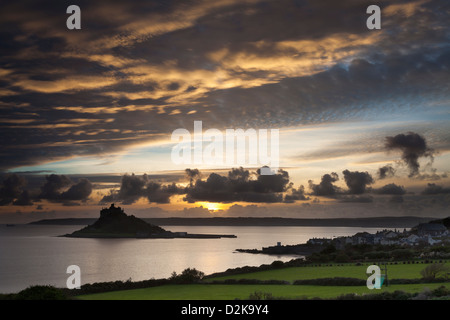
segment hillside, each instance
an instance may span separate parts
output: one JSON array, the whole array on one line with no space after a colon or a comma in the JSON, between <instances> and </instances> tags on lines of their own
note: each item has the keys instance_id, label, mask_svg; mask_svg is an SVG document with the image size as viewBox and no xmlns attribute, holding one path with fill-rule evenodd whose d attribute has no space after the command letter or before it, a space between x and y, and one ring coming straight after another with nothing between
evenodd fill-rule
<instances>
[{"instance_id":1,"label":"hillside","mask_svg":"<svg viewBox=\"0 0 450 320\"><path fill-rule=\"evenodd\" d=\"M71 234L65 236L70 237L124 237L150 237L153 235L163 235L167 231L160 227L148 223L131 215L131 216L126 215L121 207L115 207L113 203L110 208L103 208L100 213L100 218L91 225L89 225L82 229L74 232Z\"/></svg>"},{"instance_id":2,"label":"hillside","mask_svg":"<svg viewBox=\"0 0 450 320\"><path fill-rule=\"evenodd\" d=\"M430 223L433 223L442 224L448 229L450 229L450 217L446 217L448 218L441 219L430 221Z\"/></svg>"}]
</instances>

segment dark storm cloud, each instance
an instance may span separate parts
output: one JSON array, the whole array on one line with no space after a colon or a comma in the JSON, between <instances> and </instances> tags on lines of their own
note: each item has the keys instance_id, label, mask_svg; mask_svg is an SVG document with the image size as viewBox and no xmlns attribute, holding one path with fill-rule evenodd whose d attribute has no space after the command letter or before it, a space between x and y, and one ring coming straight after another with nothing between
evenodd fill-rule
<instances>
[{"instance_id":1,"label":"dark storm cloud","mask_svg":"<svg viewBox=\"0 0 450 320\"><path fill-rule=\"evenodd\" d=\"M5 177L0 188L0 206L11 204L15 201L19 203L23 202L28 203L27 199L28 195L23 189L28 184L25 178L16 174L10 174Z\"/></svg>"},{"instance_id":2,"label":"dark storm cloud","mask_svg":"<svg viewBox=\"0 0 450 320\"><path fill-rule=\"evenodd\" d=\"M91 194L93 189L92 184L89 180L84 178L80 179L76 184L70 178L65 175L52 174L47 176L45 184L40 188L41 192L38 196L38 199L43 199L48 200L54 202L59 202L68 204L71 201L81 200L82 201L86 201Z\"/></svg>"},{"instance_id":3,"label":"dark storm cloud","mask_svg":"<svg viewBox=\"0 0 450 320\"><path fill-rule=\"evenodd\" d=\"M13 205L20 206L31 206L34 204L32 199L31 198L29 193L28 190L24 190L20 195L13 203Z\"/></svg>"},{"instance_id":4,"label":"dark storm cloud","mask_svg":"<svg viewBox=\"0 0 450 320\"><path fill-rule=\"evenodd\" d=\"M419 162L419 158L424 157L428 157L433 161L433 151L427 144L426 139L422 136L416 133L412 132L408 132L407 134L399 134L395 136L386 137L385 146L387 150L397 150L401 151L401 157L404 163L406 164L410 171L409 176L412 177L418 175L420 166Z\"/></svg>"},{"instance_id":5,"label":"dark storm cloud","mask_svg":"<svg viewBox=\"0 0 450 320\"><path fill-rule=\"evenodd\" d=\"M177 194L184 194L184 188L179 187L174 183L167 185L163 185L159 183L153 182L149 182L146 187L145 195L150 203L154 202L155 203L170 203L170 197Z\"/></svg>"},{"instance_id":6,"label":"dark storm cloud","mask_svg":"<svg viewBox=\"0 0 450 320\"><path fill-rule=\"evenodd\" d=\"M340 188L332 184L340 179L337 173L333 172L330 174L326 174L322 176L321 181L319 184L314 184L312 180L308 180L309 186L309 187L312 191L312 194L318 196L334 196L339 193L341 192Z\"/></svg>"},{"instance_id":7,"label":"dark storm cloud","mask_svg":"<svg viewBox=\"0 0 450 320\"><path fill-rule=\"evenodd\" d=\"M372 177L368 172L364 172L344 170L343 172L344 178L345 181L349 189L349 193L352 194L361 194L365 192L366 191L366 187L371 184L375 182L374 181Z\"/></svg>"},{"instance_id":8,"label":"dark storm cloud","mask_svg":"<svg viewBox=\"0 0 450 320\"><path fill-rule=\"evenodd\" d=\"M427 186L422 192L423 195L429 195L444 194L448 194L450 193L450 189L449 187L445 187L432 183L428 183Z\"/></svg>"},{"instance_id":9,"label":"dark storm cloud","mask_svg":"<svg viewBox=\"0 0 450 320\"><path fill-rule=\"evenodd\" d=\"M41 1L3 1L0 7L0 105L0 135L4 138L0 145L4 151L0 156L0 170L87 155L102 155L118 152L133 145L169 136L175 128L191 126L194 120L204 119L209 127L221 128L238 127L280 127L361 118L368 112L385 112L392 99L446 97L449 87L447 79L450 62L447 15L441 8L444 1L432 1L407 5L402 1L382 1L377 3L383 8L383 29L375 33L366 29L366 9L370 1L332 1L308 2L284 0L276 1L131 1L127 2L77 1L82 10L82 31L69 32L65 26L67 2ZM401 7L399 11L392 10L393 4Z\"/></svg>"},{"instance_id":10,"label":"dark storm cloud","mask_svg":"<svg viewBox=\"0 0 450 320\"><path fill-rule=\"evenodd\" d=\"M54 200L59 200L61 197L62 190L70 186L72 183L71 179L64 175L53 174L46 176L46 180L45 184L41 188L41 192L39 195L39 199Z\"/></svg>"},{"instance_id":11,"label":"dark storm cloud","mask_svg":"<svg viewBox=\"0 0 450 320\"><path fill-rule=\"evenodd\" d=\"M192 169L188 168L184 170L189 180L190 184L191 187L194 181L198 178L200 177L200 171L197 169Z\"/></svg>"},{"instance_id":12,"label":"dark storm cloud","mask_svg":"<svg viewBox=\"0 0 450 320\"><path fill-rule=\"evenodd\" d=\"M89 180L85 179L79 179L81 180L77 183L73 185L66 191L61 194L61 199L66 200L85 200L89 197L91 193L93 188L91 183Z\"/></svg>"},{"instance_id":13,"label":"dark storm cloud","mask_svg":"<svg viewBox=\"0 0 450 320\"><path fill-rule=\"evenodd\" d=\"M390 165L386 165L384 166L379 168L377 173L378 179L382 180L383 179L390 177L393 177L395 174L395 169Z\"/></svg>"},{"instance_id":14,"label":"dark storm cloud","mask_svg":"<svg viewBox=\"0 0 450 320\"><path fill-rule=\"evenodd\" d=\"M205 181L197 180L193 187L189 189L186 196L184 200L192 203L198 201L225 202L230 202L234 201L234 197L231 186L227 178L227 177L222 176L215 173L211 173Z\"/></svg>"},{"instance_id":15,"label":"dark storm cloud","mask_svg":"<svg viewBox=\"0 0 450 320\"><path fill-rule=\"evenodd\" d=\"M270 175L260 175L260 168L254 173L242 168L234 168L228 172L228 176L222 176L215 173L211 173L206 180L202 180L198 179L192 187L187 188L185 201L190 202L202 201L219 202L227 203L236 201L251 202L263 202L270 203L283 201L283 193L287 190L289 182L289 173L281 169L276 174Z\"/></svg>"},{"instance_id":16,"label":"dark storm cloud","mask_svg":"<svg viewBox=\"0 0 450 320\"><path fill-rule=\"evenodd\" d=\"M260 168L253 173L241 167L230 170L227 175L221 175L213 172L208 175L206 179L201 179L201 172L197 169L187 169L185 172L189 181L189 185L185 187L178 185L174 182L170 183L164 183L156 181L145 174L140 176L134 174L122 176L119 190L111 190L109 194L103 197L100 203L105 204L118 201L124 204L131 204L142 198L146 198L149 203L170 203L172 195L184 195L183 200L190 203L201 201L218 202L227 203L236 201L265 203L284 202L292 203L298 200L308 200L304 193L303 185L296 188L289 181L289 173L281 169L275 175L260 175Z\"/></svg>"},{"instance_id":17,"label":"dark storm cloud","mask_svg":"<svg viewBox=\"0 0 450 320\"><path fill-rule=\"evenodd\" d=\"M127 174L122 177L119 190L117 191L112 190L109 195L104 196L99 203L106 204L113 202L119 201L123 204L131 204L143 197L147 198L150 203L170 203L170 197L176 194L180 194L184 192L184 188L179 187L174 183L166 185L151 180L149 176L145 174L141 176L133 174L129 175Z\"/></svg>"},{"instance_id":18,"label":"dark storm cloud","mask_svg":"<svg viewBox=\"0 0 450 320\"><path fill-rule=\"evenodd\" d=\"M302 185L297 188L294 188L292 183L289 184L288 190L284 197L284 202L288 203L292 203L298 200L309 200L310 198L305 195L305 193L304 186Z\"/></svg>"},{"instance_id":19,"label":"dark storm cloud","mask_svg":"<svg viewBox=\"0 0 450 320\"><path fill-rule=\"evenodd\" d=\"M387 195L404 195L406 192L405 188L402 186L397 185L393 183L389 184L388 184L378 189L375 189L374 192L378 194Z\"/></svg>"},{"instance_id":20,"label":"dark storm cloud","mask_svg":"<svg viewBox=\"0 0 450 320\"><path fill-rule=\"evenodd\" d=\"M82 178L75 184L68 176L53 174L45 176L45 181L42 185L42 178L36 178L36 176L31 176L31 186L29 186L27 179L23 176L15 174L9 174L3 181L0 190L0 205L12 204L16 206L29 206L33 205L35 201L46 200L53 202L63 203L68 203L71 201L86 201L92 192L92 184L88 179ZM39 188L32 187L33 185L41 184Z\"/></svg>"},{"instance_id":21,"label":"dark storm cloud","mask_svg":"<svg viewBox=\"0 0 450 320\"><path fill-rule=\"evenodd\" d=\"M256 182L249 181L253 186L253 190L256 192L263 193L278 192L282 192L286 191L287 186L289 182L289 176L288 172L280 168L276 174L266 175L261 175L261 169L257 169L256 173L257 177ZM230 180L232 180L230 177L229 175Z\"/></svg>"},{"instance_id":22,"label":"dark storm cloud","mask_svg":"<svg viewBox=\"0 0 450 320\"><path fill-rule=\"evenodd\" d=\"M121 200L123 204L130 204L136 201L143 196L143 191L145 186L147 182L147 176L145 175L141 176L137 176L133 174L131 175L125 175L122 177L121 184L118 194L118 199Z\"/></svg>"},{"instance_id":23,"label":"dark storm cloud","mask_svg":"<svg viewBox=\"0 0 450 320\"><path fill-rule=\"evenodd\" d=\"M448 178L448 174L446 173L439 174L435 172L438 171L434 168L431 168L431 173L421 173L414 177L415 179L422 180L426 180L433 181L440 180L446 178Z\"/></svg>"}]
</instances>

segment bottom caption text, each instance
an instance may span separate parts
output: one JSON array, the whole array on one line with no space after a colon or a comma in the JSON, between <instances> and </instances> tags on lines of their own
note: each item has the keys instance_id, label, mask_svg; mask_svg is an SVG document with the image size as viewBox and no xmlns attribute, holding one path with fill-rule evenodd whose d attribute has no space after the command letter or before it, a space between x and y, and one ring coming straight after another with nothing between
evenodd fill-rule
<instances>
[{"instance_id":1,"label":"bottom caption text","mask_svg":"<svg viewBox=\"0 0 450 320\"><path fill-rule=\"evenodd\" d=\"M218 314L227 315L269 315L269 309L267 304L227 304L222 307L214 306L198 306L191 304L186 305L181 308L181 315L201 315L211 317Z\"/></svg>"}]
</instances>

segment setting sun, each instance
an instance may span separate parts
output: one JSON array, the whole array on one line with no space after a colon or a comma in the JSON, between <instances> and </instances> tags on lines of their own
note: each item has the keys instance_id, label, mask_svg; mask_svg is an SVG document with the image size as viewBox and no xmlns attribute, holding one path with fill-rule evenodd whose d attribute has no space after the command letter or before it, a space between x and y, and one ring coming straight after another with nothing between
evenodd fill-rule
<instances>
[{"instance_id":1,"label":"setting sun","mask_svg":"<svg viewBox=\"0 0 450 320\"><path fill-rule=\"evenodd\" d=\"M209 210L210 211L217 211L226 209L226 205L220 203L210 202L198 202L195 204L197 204Z\"/></svg>"}]
</instances>

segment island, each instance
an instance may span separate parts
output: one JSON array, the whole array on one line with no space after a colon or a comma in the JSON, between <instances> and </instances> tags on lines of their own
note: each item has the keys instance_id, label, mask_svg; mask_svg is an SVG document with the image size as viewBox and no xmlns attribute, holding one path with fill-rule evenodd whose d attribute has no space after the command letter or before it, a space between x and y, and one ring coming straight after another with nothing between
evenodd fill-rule
<instances>
[{"instance_id":1,"label":"island","mask_svg":"<svg viewBox=\"0 0 450 320\"><path fill-rule=\"evenodd\" d=\"M226 238L236 238L236 235L202 234L190 234L186 232L174 232L168 231L160 227L146 222L132 215L127 215L121 207L116 207L114 203L108 208L102 208L100 212L100 217L94 223L74 232L70 234L63 235L64 237L81 238L196 238L203 239Z\"/></svg>"}]
</instances>

